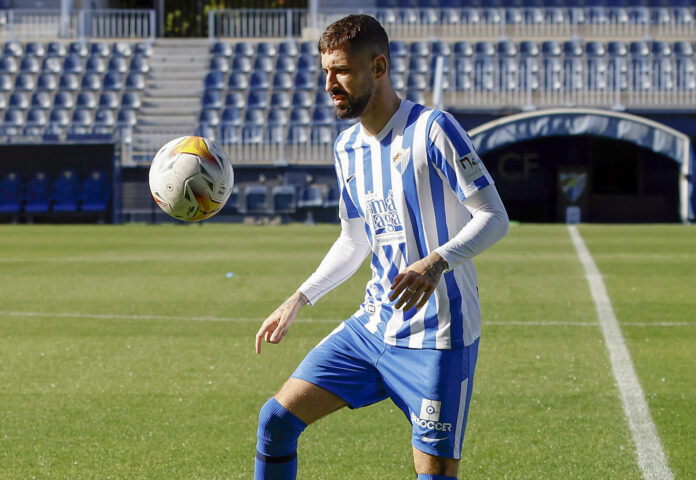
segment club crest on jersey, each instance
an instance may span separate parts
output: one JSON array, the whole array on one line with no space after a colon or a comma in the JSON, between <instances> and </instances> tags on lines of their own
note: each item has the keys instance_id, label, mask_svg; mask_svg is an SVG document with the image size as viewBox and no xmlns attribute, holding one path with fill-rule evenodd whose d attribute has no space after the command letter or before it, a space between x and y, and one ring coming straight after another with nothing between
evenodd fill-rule
<instances>
[{"instance_id":1,"label":"club crest on jersey","mask_svg":"<svg viewBox=\"0 0 696 480\"><path fill-rule=\"evenodd\" d=\"M469 153L459 158L459 162L462 167L464 176L468 183L473 183L477 179L483 176L483 172L481 168L480 160L475 152L469 152Z\"/></svg>"},{"instance_id":2,"label":"club crest on jersey","mask_svg":"<svg viewBox=\"0 0 696 480\"><path fill-rule=\"evenodd\" d=\"M404 171L410 159L411 153L411 147L404 149L397 152L392 158L392 162L398 171L403 174Z\"/></svg>"},{"instance_id":3,"label":"club crest on jersey","mask_svg":"<svg viewBox=\"0 0 696 480\"><path fill-rule=\"evenodd\" d=\"M376 243L381 245L405 242L405 235L402 222L394 200L392 190L389 190L386 199L378 196L372 192L368 193L365 197L366 209L373 232Z\"/></svg>"}]
</instances>

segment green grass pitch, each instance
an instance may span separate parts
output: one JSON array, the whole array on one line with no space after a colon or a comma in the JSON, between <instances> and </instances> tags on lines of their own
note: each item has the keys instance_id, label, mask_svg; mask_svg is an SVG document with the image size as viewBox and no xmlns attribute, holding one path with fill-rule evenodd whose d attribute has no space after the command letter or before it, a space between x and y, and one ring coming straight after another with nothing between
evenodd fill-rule
<instances>
[{"instance_id":1,"label":"green grass pitch","mask_svg":"<svg viewBox=\"0 0 696 480\"><path fill-rule=\"evenodd\" d=\"M253 353L253 337L261 321L312 272L339 232L337 225L253 227L209 224L198 225L52 226L1 226L0 236L0 478L135 479L252 479L257 411L264 401L282 384L308 350L357 308L369 273L367 266L312 308L307 307L280 346L264 344L261 357ZM524 225L513 228L503 241L477 259L484 319L474 396L460 470L460 479L640 479L641 475L585 276L564 225ZM672 470L678 480L692 478L696 469L696 294L696 229L677 225L625 226L581 225L580 230L603 276ZM410 451L410 426L402 413L388 401L358 411L342 410L310 426L300 440L299 479L414 479Z\"/></svg>"}]
</instances>

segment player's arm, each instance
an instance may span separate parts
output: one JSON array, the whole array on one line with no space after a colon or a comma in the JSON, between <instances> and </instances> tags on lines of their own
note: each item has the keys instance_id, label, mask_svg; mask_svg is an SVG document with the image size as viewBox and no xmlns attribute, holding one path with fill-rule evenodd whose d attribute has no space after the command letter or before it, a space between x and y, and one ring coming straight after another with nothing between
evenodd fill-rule
<instances>
[{"instance_id":1,"label":"player's arm","mask_svg":"<svg viewBox=\"0 0 696 480\"><path fill-rule=\"evenodd\" d=\"M272 343L279 343L287 333L289 328L294 321L300 309L307 304L314 304L324 295L345 281L356 272L371 250L364 228L364 221L359 217L340 221L342 225L341 233L314 273L301 285L299 289L271 314L263 323L256 335L256 352L260 353L261 344L263 340Z\"/></svg>"}]
</instances>

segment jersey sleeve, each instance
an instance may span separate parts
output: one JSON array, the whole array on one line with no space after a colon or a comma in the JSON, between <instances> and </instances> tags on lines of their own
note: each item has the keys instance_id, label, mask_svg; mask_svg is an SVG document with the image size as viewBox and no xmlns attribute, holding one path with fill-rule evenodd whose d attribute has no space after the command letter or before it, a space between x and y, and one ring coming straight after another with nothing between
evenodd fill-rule
<instances>
[{"instance_id":1,"label":"jersey sleeve","mask_svg":"<svg viewBox=\"0 0 696 480\"><path fill-rule=\"evenodd\" d=\"M340 161L337 151L335 151L335 156L334 161L339 192L339 218L342 220L347 220L359 217L359 212L348 192L348 185L344 178Z\"/></svg>"},{"instance_id":2,"label":"jersey sleeve","mask_svg":"<svg viewBox=\"0 0 696 480\"><path fill-rule=\"evenodd\" d=\"M439 170L461 202L474 193L494 183L492 178L475 150L467 133L449 113L443 112L433 113L433 120L428 133L427 148L428 160Z\"/></svg>"}]
</instances>

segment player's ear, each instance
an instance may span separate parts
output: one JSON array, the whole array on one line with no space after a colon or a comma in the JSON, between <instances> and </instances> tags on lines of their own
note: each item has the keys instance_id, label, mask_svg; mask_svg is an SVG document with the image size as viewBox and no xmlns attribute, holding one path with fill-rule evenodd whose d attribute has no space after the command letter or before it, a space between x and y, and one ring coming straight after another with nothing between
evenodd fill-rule
<instances>
[{"instance_id":1,"label":"player's ear","mask_svg":"<svg viewBox=\"0 0 696 480\"><path fill-rule=\"evenodd\" d=\"M385 55L377 55L373 60L373 73L375 78L378 79L385 75L387 72L387 61Z\"/></svg>"}]
</instances>

